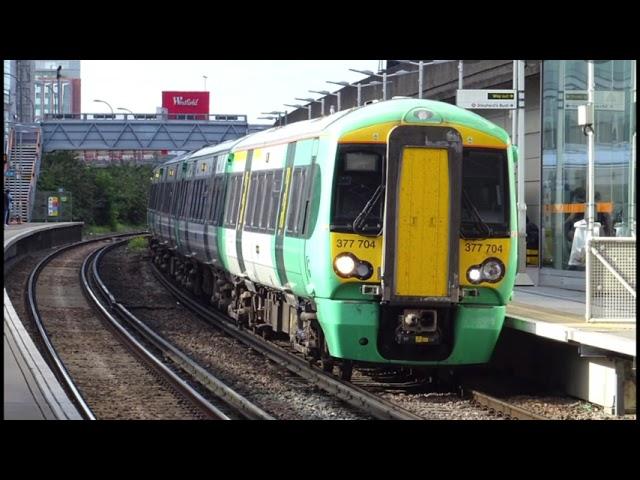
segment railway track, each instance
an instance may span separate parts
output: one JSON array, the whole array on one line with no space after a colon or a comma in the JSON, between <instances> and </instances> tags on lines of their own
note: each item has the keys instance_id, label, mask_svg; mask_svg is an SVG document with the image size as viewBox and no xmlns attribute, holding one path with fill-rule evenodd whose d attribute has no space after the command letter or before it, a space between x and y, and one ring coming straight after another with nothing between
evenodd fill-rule
<instances>
[{"instance_id":1,"label":"railway track","mask_svg":"<svg viewBox=\"0 0 640 480\"><path fill-rule=\"evenodd\" d=\"M197 314L208 323L223 330L273 361L306 379L326 391L379 419L421 420L429 417L416 414L365 389L352 383L342 381L311 365L297 354L283 347L267 341L252 332L238 328L230 317L212 309L208 309L190 295L176 286L161 273L155 266L151 265L154 275L171 293L183 305ZM465 391L465 397L469 399L473 405L488 412L497 418L542 420L547 418L533 413L477 390L459 389Z\"/></svg>"},{"instance_id":2,"label":"railway track","mask_svg":"<svg viewBox=\"0 0 640 480\"><path fill-rule=\"evenodd\" d=\"M506 418L520 420L548 420L548 418L534 413L519 407L475 389L470 389L465 392L466 395L470 397L472 401L496 414L505 416Z\"/></svg>"},{"instance_id":3,"label":"railway track","mask_svg":"<svg viewBox=\"0 0 640 480\"><path fill-rule=\"evenodd\" d=\"M26 298L51 365L86 419L121 418L230 419L228 408L221 408L207 399L172 370L148 348L127 331L100 303L94 289L100 283L93 279L94 263L105 243L120 235L108 239L104 238L82 242L64 247L45 257L33 270L28 281ZM246 402L237 409L244 418L271 418ZM234 392L228 389L224 392L225 402L234 397ZM219 382L213 390L224 391L224 385ZM96 316L94 304L102 314ZM241 399L236 396L235 400L241 404Z\"/></svg>"},{"instance_id":4,"label":"railway track","mask_svg":"<svg viewBox=\"0 0 640 480\"><path fill-rule=\"evenodd\" d=\"M377 419L404 420L419 420L423 418L383 399L355 385L338 379L309 364L308 361L273 343L265 340L252 332L239 328L230 322L230 318L219 312L207 308L201 304L190 295L182 291L168 280L155 266L151 265L154 275L167 290L184 306L196 314L209 324L225 332L266 357L273 362L285 368L313 384L317 387Z\"/></svg>"}]
</instances>

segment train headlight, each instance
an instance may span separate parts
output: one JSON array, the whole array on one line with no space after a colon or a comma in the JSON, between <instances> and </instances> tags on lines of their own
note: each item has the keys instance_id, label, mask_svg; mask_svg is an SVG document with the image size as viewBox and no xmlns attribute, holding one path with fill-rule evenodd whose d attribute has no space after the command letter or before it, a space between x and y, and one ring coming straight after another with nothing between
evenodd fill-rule
<instances>
[{"instance_id":1,"label":"train headlight","mask_svg":"<svg viewBox=\"0 0 640 480\"><path fill-rule=\"evenodd\" d=\"M482 279L482 271L480 267L476 265L471 267L467 270L467 279L468 279L470 283L475 284L479 283Z\"/></svg>"},{"instance_id":2,"label":"train headlight","mask_svg":"<svg viewBox=\"0 0 640 480\"><path fill-rule=\"evenodd\" d=\"M505 270L504 265L499 259L491 258L486 260L483 264L482 269L482 277L486 280L493 283L497 282L503 277Z\"/></svg>"},{"instance_id":3,"label":"train headlight","mask_svg":"<svg viewBox=\"0 0 640 480\"><path fill-rule=\"evenodd\" d=\"M364 261L360 261L356 267L356 275L360 280L365 280L371 277L373 273L373 266L368 262Z\"/></svg>"},{"instance_id":4,"label":"train headlight","mask_svg":"<svg viewBox=\"0 0 640 480\"><path fill-rule=\"evenodd\" d=\"M344 253L337 256L334 260L334 268L337 274L342 277L347 278L353 275L355 272L357 264L356 261L357 260L355 256L349 253Z\"/></svg>"},{"instance_id":5,"label":"train headlight","mask_svg":"<svg viewBox=\"0 0 640 480\"><path fill-rule=\"evenodd\" d=\"M434 114L430 111L425 109L416 109L418 110L414 110L414 116L419 120L426 120L432 117Z\"/></svg>"},{"instance_id":6,"label":"train headlight","mask_svg":"<svg viewBox=\"0 0 640 480\"><path fill-rule=\"evenodd\" d=\"M354 255L350 253L340 253L334 260L334 271L341 277L346 278L355 277L361 280L365 280L369 278L373 275L373 267L370 262L360 260Z\"/></svg>"}]
</instances>

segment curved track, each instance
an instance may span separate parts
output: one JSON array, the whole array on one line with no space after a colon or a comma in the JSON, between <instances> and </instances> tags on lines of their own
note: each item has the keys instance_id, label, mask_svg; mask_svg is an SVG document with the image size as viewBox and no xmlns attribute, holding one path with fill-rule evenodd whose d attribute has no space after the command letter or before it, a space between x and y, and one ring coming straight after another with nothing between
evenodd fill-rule
<instances>
[{"instance_id":1,"label":"curved track","mask_svg":"<svg viewBox=\"0 0 640 480\"><path fill-rule=\"evenodd\" d=\"M228 415L204 398L134 339L116 322L105 323L101 315L96 315L92 301L97 298L91 291L91 277L87 273L97 250L95 243L110 242L111 238L103 238L69 245L54 252L43 259L31 273L27 288L28 303L50 363L86 419L192 419L208 418L215 419L229 419Z\"/></svg>"}]
</instances>

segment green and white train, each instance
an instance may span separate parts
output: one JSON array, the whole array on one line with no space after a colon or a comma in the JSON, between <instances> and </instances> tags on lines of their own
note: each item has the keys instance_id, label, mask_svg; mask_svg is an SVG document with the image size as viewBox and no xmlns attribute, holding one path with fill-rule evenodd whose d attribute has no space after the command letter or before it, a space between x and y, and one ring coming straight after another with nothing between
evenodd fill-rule
<instances>
[{"instance_id":1,"label":"green and white train","mask_svg":"<svg viewBox=\"0 0 640 480\"><path fill-rule=\"evenodd\" d=\"M288 336L294 347L330 370L336 364L344 379L350 378L353 363L431 366L487 363L501 331L516 272L517 234L514 179L515 150L506 132L478 115L446 103L413 99L393 99L282 127L278 127L188 153L155 169L152 181L148 218L154 263L185 287L244 326L269 335Z\"/></svg>"}]
</instances>

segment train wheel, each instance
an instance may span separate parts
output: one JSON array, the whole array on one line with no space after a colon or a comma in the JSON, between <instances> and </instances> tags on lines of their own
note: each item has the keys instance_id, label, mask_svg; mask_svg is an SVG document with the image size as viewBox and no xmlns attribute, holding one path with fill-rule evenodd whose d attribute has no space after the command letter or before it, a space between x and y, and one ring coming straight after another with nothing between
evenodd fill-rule
<instances>
[{"instance_id":1,"label":"train wheel","mask_svg":"<svg viewBox=\"0 0 640 480\"><path fill-rule=\"evenodd\" d=\"M321 361L322 370L325 372L332 372L333 370L334 365L334 361L329 357L325 358L322 358Z\"/></svg>"},{"instance_id":2,"label":"train wheel","mask_svg":"<svg viewBox=\"0 0 640 480\"><path fill-rule=\"evenodd\" d=\"M269 339L270 341L273 336L273 331L271 327L264 327L260 329L260 333L263 339L268 341Z\"/></svg>"},{"instance_id":3,"label":"train wheel","mask_svg":"<svg viewBox=\"0 0 640 480\"><path fill-rule=\"evenodd\" d=\"M334 365L334 360L331 358L326 340L322 334L321 337L321 342L322 348L320 354L320 360L323 372L332 372Z\"/></svg>"},{"instance_id":4,"label":"train wheel","mask_svg":"<svg viewBox=\"0 0 640 480\"><path fill-rule=\"evenodd\" d=\"M349 360L343 360L338 366L338 370L340 379L346 381L350 381L352 376L353 368L353 362Z\"/></svg>"}]
</instances>

